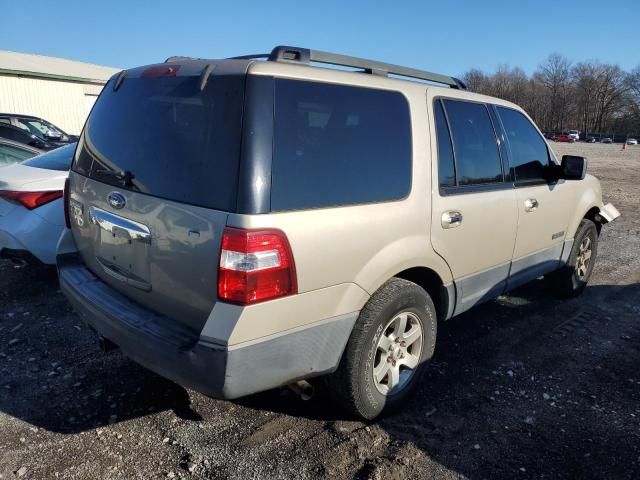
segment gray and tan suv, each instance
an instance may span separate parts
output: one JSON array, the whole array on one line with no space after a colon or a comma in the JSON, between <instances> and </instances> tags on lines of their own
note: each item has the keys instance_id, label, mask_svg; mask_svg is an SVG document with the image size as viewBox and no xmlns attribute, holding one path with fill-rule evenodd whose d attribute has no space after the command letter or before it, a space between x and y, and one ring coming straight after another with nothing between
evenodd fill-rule
<instances>
[{"instance_id":1,"label":"gray and tan suv","mask_svg":"<svg viewBox=\"0 0 640 480\"><path fill-rule=\"evenodd\" d=\"M78 145L65 196L69 229L61 239L58 260L61 287L88 324L142 365L177 382L218 398L234 398L323 375L333 396L354 413L369 420L402 402L415 388L422 369L433 355L438 323L542 275L549 275L560 295L580 294L592 273L600 227L620 215L612 205L603 206L599 181L585 173L586 163L582 157L566 157L559 163L538 129L520 107L505 101L468 92L459 80L444 75L301 48L276 47L270 55L208 60L173 57L164 63L121 71L108 82L89 116Z\"/></svg>"}]
</instances>

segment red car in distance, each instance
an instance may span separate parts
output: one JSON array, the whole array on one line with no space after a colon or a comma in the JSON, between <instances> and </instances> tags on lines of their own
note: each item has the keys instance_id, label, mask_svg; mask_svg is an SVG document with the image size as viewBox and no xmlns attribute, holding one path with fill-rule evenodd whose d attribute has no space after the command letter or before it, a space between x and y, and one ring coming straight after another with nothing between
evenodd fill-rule
<instances>
[{"instance_id":1,"label":"red car in distance","mask_svg":"<svg viewBox=\"0 0 640 480\"><path fill-rule=\"evenodd\" d=\"M552 140L558 142L564 142L573 143L577 140L574 137L566 133L562 133L560 134L556 134L551 137Z\"/></svg>"}]
</instances>

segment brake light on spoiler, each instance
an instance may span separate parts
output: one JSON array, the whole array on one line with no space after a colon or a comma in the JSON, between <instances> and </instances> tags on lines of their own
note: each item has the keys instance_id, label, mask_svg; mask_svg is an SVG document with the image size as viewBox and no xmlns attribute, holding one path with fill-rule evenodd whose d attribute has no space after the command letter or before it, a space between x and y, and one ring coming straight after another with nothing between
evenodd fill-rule
<instances>
[{"instance_id":1,"label":"brake light on spoiler","mask_svg":"<svg viewBox=\"0 0 640 480\"><path fill-rule=\"evenodd\" d=\"M279 230L271 229L251 230L226 227L223 233L219 263L218 280L218 295L221 300L242 305L247 305L290 295L297 293L297 282L294 261L290 246L285 234Z\"/></svg>"}]
</instances>

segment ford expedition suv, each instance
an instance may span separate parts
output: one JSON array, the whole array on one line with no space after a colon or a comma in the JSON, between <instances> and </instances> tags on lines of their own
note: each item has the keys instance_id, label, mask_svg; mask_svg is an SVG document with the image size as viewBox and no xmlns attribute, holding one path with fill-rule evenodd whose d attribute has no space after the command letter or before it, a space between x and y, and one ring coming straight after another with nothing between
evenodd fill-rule
<instances>
[{"instance_id":1,"label":"ford expedition suv","mask_svg":"<svg viewBox=\"0 0 640 480\"><path fill-rule=\"evenodd\" d=\"M87 323L140 364L179 383L215 397L231 399L322 375L332 395L353 414L370 419L400 404L415 389L421 372L435 351L437 324L540 276L549 276L558 295L570 296L582 293L594 267L600 228L620 215L612 205L603 205L599 181L586 173L585 158L566 156L559 163L536 126L518 105L466 91L462 81L445 75L302 48L276 47L271 54L212 60L172 57L164 63L121 71L109 80L90 114L79 141L65 193L68 229L60 241L58 263L61 288Z\"/></svg>"}]
</instances>

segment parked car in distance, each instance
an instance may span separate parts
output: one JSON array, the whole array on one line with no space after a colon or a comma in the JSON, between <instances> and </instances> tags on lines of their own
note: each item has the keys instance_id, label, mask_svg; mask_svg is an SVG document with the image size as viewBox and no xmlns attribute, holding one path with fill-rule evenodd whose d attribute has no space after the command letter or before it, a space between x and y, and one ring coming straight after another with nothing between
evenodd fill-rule
<instances>
[{"instance_id":1,"label":"parked car in distance","mask_svg":"<svg viewBox=\"0 0 640 480\"><path fill-rule=\"evenodd\" d=\"M577 296L584 290L594 267L600 228L620 215L613 205L603 205L599 180L587 174L585 158L565 155L559 163L536 126L521 108L510 102L469 92L457 78L297 47L275 47L266 61L248 57L219 60L179 58L120 72L109 80L94 106L80 140L65 190L67 229L59 243L76 245L57 255L60 287L85 321L134 360L159 374L212 396L231 399L323 375L331 397L354 415L369 419L401 405L417 387L421 373L433 355L438 323L546 274L558 296ZM312 66L316 61L365 71ZM438 82L441 86L399 77Z\"/></svg>"},{"instance_id":2,"label":"parked car in distance","mask_svg":"<svg viewBox=\"0 0 640 480\"><path fill-rule=\"evenodd\" d=\"M591 136L588 136L585 138L585 142L590 143L595 143L599 140L595 137Z\"/></svg>"},{"instance_id":3,"label":"parked car in distance","mask_svg":"<svg viewBox=\"0 0 640 480\"><path fill-rule=\"evenodd\" d=\"M35 134L30 133L18 127L12 125L0 123L0 138L2 138L10 140L42 150L51 150L59 147L61 144L46 141L41 137Z\"/></svg>"},{"instance_id":4,"label":"parked car in distance","mask_svg":"<svg viewBox=\"0 0 640 480\"><path fill-rule=\"evenodd\" d=\"M570 137L574 138L575 142L579 140L579 131L577 130L570 130L567 132Z\"/></svg>"},{"instance_id":5,"label":"parked car in distance","mask_svg":"<svg viewBox=\"0 0 640 480\"><path fill-rule=\"evenodd\" d=\"M17 163L0 169L0 257L10 259L21 264L31 261L36 261L45 264L55 264L57 243L64 228L64 217L62 195L65 181L67 177L76 144L68 144L59 148L34 157L21 163Z\"/></svg>"},{"instance_id":6,"label":"parked car in distance","mask_svg":"<svg viewBox=\"0 0 640 480\"><path fill-rule=\"evenodd\" d=\"M637 145L638 143L637 139L633 138L630 138L626 140L626 144L629 145Z\"/></svg>"},{"instance_id":7,"label":"parked car in distance","mask_svg":"<svg viewBox=\"0 0 640 480\"><path fill-rule=\"evenodd\" d=\"M562 133L560 134L556 134L552 136L552 140L558 142L564 142L573 143L577 140L575 138L571 136L567 133Z\"/></svg>"},{"instance_id":8,"label":"parked car in distance","mask_svg":"<svg viewBox=\"0 0 640 480\"><path fill-rule=\"evenodd\" d=\"M74 143L78 141L78 136L69 134L64 131L50 122L42 118L30 115L4 113L0 113L0 124L10 124L32 134L37 136L50 143L61 144Z\"/></svg>"},{"instance_id":9,"label":"parked car in distance","mask_svg":"<svg viewBox=\"0 0 640 480\"><path fill-rule=\"evenodd\" d=\"M42 153L42 150L17 142L0 137L0 167L4 167L15 163L19 163Z\"/></svg>"},{"instance_id":10,"label":"parked car in distance","mask_svg":"<svg viewBox=\"0 0 640 480\"><path fill-rule=\"evenodd\" d=\"M601 138L600 143L606 144L610 144L613 143L612 139L609 137L603 137L605 138Z\"/></svg>"}]
</instances>

